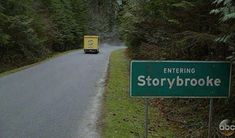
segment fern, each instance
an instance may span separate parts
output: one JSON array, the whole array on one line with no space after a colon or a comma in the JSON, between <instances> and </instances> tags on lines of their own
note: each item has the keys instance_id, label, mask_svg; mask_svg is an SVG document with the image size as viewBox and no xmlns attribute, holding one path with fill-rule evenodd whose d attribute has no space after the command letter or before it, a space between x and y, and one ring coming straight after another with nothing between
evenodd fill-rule
<instances>
[{"instance_id":1,"label":"fern","mask_svg":"<svg viewBox=\"0 0 235 138\"><path fill-rule=\"evenodd\" d=\"M218 15L219 14L221 15L220 20L222 23L233 20L234 18L235 20L235 6L233 5L233 1L231 0L216 0L212 3L214 4L218 5L216 6L222 5L222 7L214 9L210 11L210 14L214 14ZM230 27L232 28L224 34L216 39L216 41L225 43L231 41L235 34L235 32L234 28ZM233 21L232 26L235 24Z\"/></svg>"},{"instance_id":2,"label":"fern","mask_svg":"<svg viewBox=\"0 0 235 138\"><path fill-rule=\"evenodd\" d=\"M189 9L195 6L193 5L195 4L190 3L192 2L185 1L181 1L181 2L173 4L172 6L176 7L177 8Z\"/></svg>"}]
</instances>

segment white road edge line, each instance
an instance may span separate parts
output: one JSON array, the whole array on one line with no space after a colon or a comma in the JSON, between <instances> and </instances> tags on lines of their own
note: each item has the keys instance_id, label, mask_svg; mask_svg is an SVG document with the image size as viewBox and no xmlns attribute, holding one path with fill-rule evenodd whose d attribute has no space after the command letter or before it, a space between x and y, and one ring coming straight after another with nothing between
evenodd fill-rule
<instances>
[{"instance_id":1,"label":"white road edge line","mask_svg":"<svg viewBox=\"0 0 235 138\"><path fill-rule=\"evenodd\" d=\"M79 131L78 138L101 138L99 130L98 132L97 124L99 120L98 120L101 114L101 111L103 96L105 89L105 82L107 75L108 68L110 56L111 54L108 57L106 64L105 70L102 75L101 79L96 83L97 91L97 92L96 96L92 98L92 102L91 103L87 109L88 109L85 114L84 119L82 119L82 122L80 126L86 126L83 128L79 128Z\"/></svg>"}]
</instances>

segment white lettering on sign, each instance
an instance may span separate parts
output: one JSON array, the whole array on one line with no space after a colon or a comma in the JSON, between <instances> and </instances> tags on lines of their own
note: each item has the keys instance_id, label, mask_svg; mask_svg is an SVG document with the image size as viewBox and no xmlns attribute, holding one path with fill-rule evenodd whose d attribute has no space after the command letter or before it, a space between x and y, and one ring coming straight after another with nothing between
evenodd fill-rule
<instances>
[{"instance_id":1,"label":"white lettering on sign","mask_svg":"<svg viewBox=\"0 0 235 138\"><path fill-rule=\"evenodd\" d=\"M171 89L173 87L175 80L176 79L169 80L171 79L166 79L168 80L169 88Z\"/></svg>"},{"instance_id":2,"label":"white lettering on sign","mask_svg":"<svg viewBox=\"0 0 235 138\"><path fill-rule=\"evenodd\" d=\"M163 72L166 74L172 74L176 73L177 74L194 74L196 72L195 68L163 68Z\"/></svg>"},{"instance_id":3,"label":"white lettering on sign","mask_svg":"<svg viewBox=\"0 0 235 138\"><path fill-rule=\"evenodd\" d=\"M144 86L145 85L145 81L144 80L145 76L139 76L138 79L138 81L141 81L139 82L138 83L138 86Z\"/></svg>"},{"instance_id":4,"label":"white lettering on sign","mask_svg":"<svg viewBox=\"0 0 235 138\"><path fill-rule=\"evenodd\" d=\"M217 78L210 78L210 76L206 76L205 78L198 78L200 79L192 78L180 78L180 76L178 76L175 78L152 78L149 76L140 75L139 77L138 75L138 86L142 86L140 87L147 86L163 86L168 85L168 88L171 89L173 88L173 86L179 87L182 86L194 86L192 87L201 86L199 87L205 86L210 87L217 86L215 87L221 86L221 79Z\"/></svg>"}]
</instances>

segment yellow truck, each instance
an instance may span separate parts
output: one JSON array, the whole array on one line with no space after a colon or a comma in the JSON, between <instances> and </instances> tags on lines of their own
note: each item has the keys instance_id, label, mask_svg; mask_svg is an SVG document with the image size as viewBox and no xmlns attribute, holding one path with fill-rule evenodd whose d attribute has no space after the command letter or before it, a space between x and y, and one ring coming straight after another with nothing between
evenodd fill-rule
<instances>
[{"instance_id":1,"label":"yellow truck","mask_svg":"<svg viewBox=\"0 0 235 138\"><path fill-rule=\"evenodd\" d=\"M87 53L97 53L95 54L99 53L99 44L100 44L99 40L99 36L91 35L88 35L84 36L84 52Z\"/></svg>"}]
</instances>

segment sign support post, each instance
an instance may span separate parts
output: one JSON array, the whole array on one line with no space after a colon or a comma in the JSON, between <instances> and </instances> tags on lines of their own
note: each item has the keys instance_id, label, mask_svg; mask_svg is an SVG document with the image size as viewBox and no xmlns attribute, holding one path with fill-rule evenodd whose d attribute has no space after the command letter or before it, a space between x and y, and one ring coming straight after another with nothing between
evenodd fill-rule
<instances>
[{"instance_id":1,"label":"sign support post","mask_svg":"<svg viewBox=\"0 0 235 138\"><path fill-rule=\"evenodd\" d=\"M147 138L148 136L148 122L149 124L148 117L148 98L145 98L145 131L144 138Z\"/></svg>"},{"instance_id":2,"label":"sign support post","mask_svg":"<svg viewBox=\"0 0 235 138\"><path fill-rule=\"evenodd\" d=\"M213 98L210 98L209 111L209 116L208 129L208 138L211 138L211 128L212 116L213 112L212 114L213 104Z\"/></svg>"}]
</instances>

